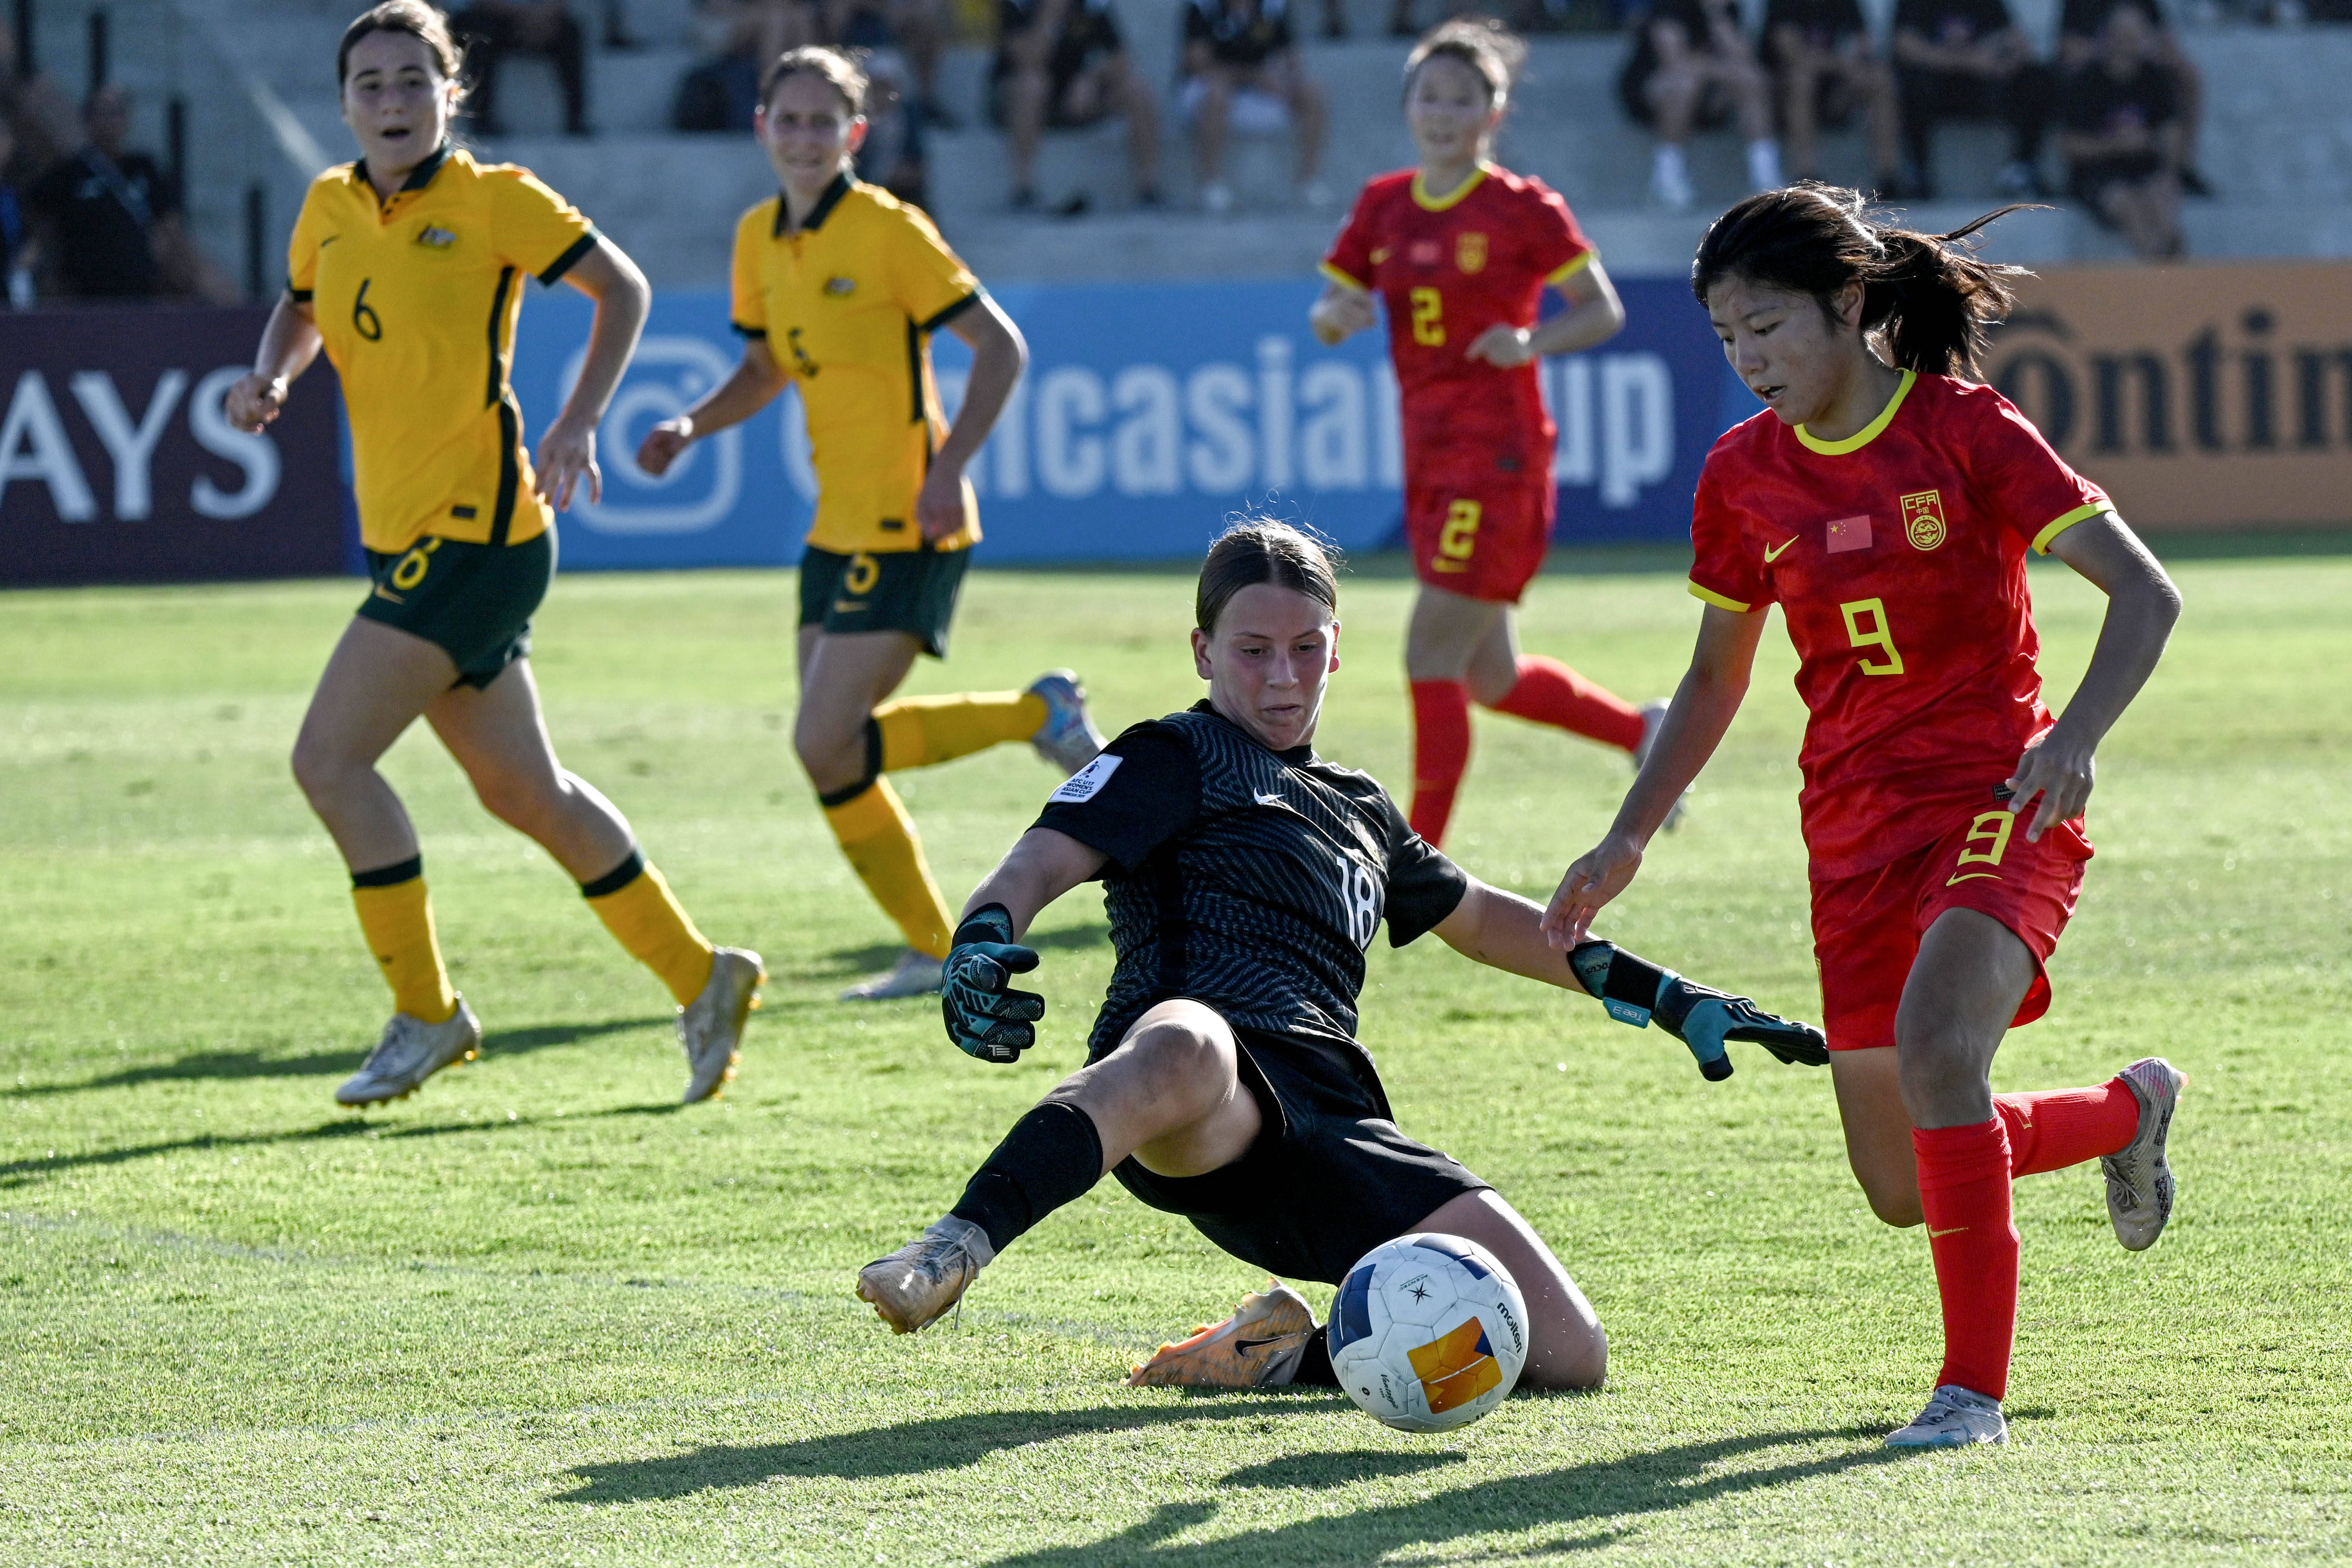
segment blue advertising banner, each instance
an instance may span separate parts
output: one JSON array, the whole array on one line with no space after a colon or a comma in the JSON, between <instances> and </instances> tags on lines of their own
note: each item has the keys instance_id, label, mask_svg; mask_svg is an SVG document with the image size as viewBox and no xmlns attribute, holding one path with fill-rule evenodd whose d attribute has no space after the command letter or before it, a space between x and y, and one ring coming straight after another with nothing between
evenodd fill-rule
<instances>
[{"instance_id":1,"label":"blue advertising banner","mask_svg":"<svg viewBox=\"0 0 2352 1568\"><path fill-rule=\"evenodd\" d=\"M1307 282L1008 287L996 294L1030 342L1030 370L975 468L989 561L1171 559L1196 555L1229 513L1250 509L1310 523L1347 549L1380 549L1401 535L1402 480L1396 386L1379 331L1327 350L1308 334L1304 316L1319 285ZM570 569L779 564L796 562L817 486L802 416L791 390L747 424L698 444L658 481L636 469L632 456L646 430L723 379L740 357L721 291L658 295L642 344L600 433L603 500L578 500L564 520L563 563ZM1630 324L1601 349L1545 363L1542 384L1560 431L1555 456L1561 543L1684 540L1698 468L1716 436L1755 406L1728 374L1704 317L1679 279L1622 279ZM530 430L544 429L577 373L590 316L587 300L561 288L532 299L523 315L513 377ZM946 406L959 403L968 353L945 332L933 344Z\"/></svg>"}]
</instances>

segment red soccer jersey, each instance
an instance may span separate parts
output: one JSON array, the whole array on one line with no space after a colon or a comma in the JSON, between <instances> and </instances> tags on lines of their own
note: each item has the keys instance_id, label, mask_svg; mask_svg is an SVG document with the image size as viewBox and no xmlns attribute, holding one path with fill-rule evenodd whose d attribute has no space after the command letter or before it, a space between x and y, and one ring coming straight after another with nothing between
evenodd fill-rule
<instances>
[{"instance_id":1,"label":"red soccer jersey","mask_svg":"<svg viewBox=\"0 0 2352 1568\"><path fill-rule=\"evenodd\" d=\"M1850 877L1894 860L1948 829L1957 808L1992 809L1991 787L2010 776L2025 746L2052 722L2042 701L2024 558L2069 525L2110 509L2104 491L2072 470L2012 405L1990 387L1907 371L1887 409L1852 438L1826 443L1764 411L1723 436L1706 460L1694 507L1692 593L1706 602L1741 612L1778 601L1801 662L1795 684L1811 714L1801 754L1803 828L1815 879Z\"/></svg>"},{"instance_id":2,"label":"red soccer jersey","mask_svg":"<svg viewBox=\"0 0 2352 1568\"><path fill-rule=\"evenodd\" d=\"M1542 403L1535 363L1505 372L1465 355L1479 334L1495 324L1533 328L1543 287L1562 283L1589 262L1593 253L1563 199L1539 181L1486 165L1455 195L1440 201L1427 198L1416 171L1396 171L1369 181L1321 269L1337 281L1381 294L1386 305L1393 362L1400 390L1408 480L1425 484L1460 471L1549 473L1554 428Z\"/></svg>"}]
</instances>

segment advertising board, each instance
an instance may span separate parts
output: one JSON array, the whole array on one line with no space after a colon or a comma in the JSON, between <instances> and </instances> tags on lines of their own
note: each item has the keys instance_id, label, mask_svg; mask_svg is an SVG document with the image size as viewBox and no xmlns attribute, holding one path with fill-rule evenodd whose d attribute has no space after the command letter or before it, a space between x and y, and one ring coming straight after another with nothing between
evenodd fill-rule
<instances>
[{"instance_id":1,"label":"advertising board","mask_svg":"<svg viewBox=\"0 0 2352 1568\"><path fill-rule=\"evenodd\" d=\"M1310 523L1348 549L1377 549L1400 534L1402 478L1395 384L1379 331L1326 350L1306 331L1305 315L1318 284L1304 282L1009 287L996 295L1030 342L1029 371L971 475L982 498L986 561L1174 559L1195 555L1230 513L1253 509ZM796 560L816 486L803 423L792 391L743 426L702 442L657 482L636 469L632 457L646 430L725 377L740 355L720 291L661 293L640 350L599 434L604 499L575 504L563 521L566 568L782 563ZM1680 280L1622 281L1630 325L1600 350L1544 363L1544 390L1559 428L1555 461L1561 542L1685 539L1698 464L1726 422L1722 357L1704 319ZM590 314L586 300L562 288L531 299L523 314L514 378L530 428L545 428L577 372ZM969 354L943 331L933 343L944 402L956 406Z\"/></svg>"},{"instance_id":2,"label":"advertising board","mask_svg":"<svg viewBox=\"0 0 2352 1568\"><path fill-rule=\"evenodd\" d=\"M353 549L341 472L335 376L321 361L278 424L259 436L232 430L221 411L226 388L249 368L266 310L142 308L0 313L0 585L257 578L336 574L349 569Z\"/></svg>"}]
</instances>

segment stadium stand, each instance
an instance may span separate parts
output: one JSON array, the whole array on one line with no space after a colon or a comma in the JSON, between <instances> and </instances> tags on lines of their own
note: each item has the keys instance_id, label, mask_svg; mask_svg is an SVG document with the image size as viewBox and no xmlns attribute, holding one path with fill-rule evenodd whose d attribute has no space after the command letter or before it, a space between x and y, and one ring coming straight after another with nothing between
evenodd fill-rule
<instances>
[{"instance_id":1,"label":"stadium stand","mask_svg":"<svg viewBox=\"0 0 2352 1568\"><path fill-rule=\"evenodd\" d=\"M134 140L166 146L165 104L183 102L190 224L237 278L275 289L284 233L311 173L350 156L330 65L350 0L58 0L40 6L39 65L77 94L88 76L91 11L110 15L109 78L131 88L141 115ZM1050 134L1038 168L1042 207L1083 186L1098 210L1069 223L1011 214L1004 142L984 113L990 47L971 41L950 49L940 69L940 96L957 126L928 132L930 210L982 276L1004 281L1308 275L1342 214L1297 211L1286 139L1240 139L1229 163L1236 211L1221 220L1199 215L1189 140L1171 118L1161 165L1166 210L1139 213L1118 125ZM599 136L565 139L552 68L530 56L509 61L499 112L509 132L484 148L529 164L583 206L666 288L722 285L732 221L772 185L750 139L667 130L678 81L696 62L689 0L631 0L628 26L645 47L591 50L589 95ZM2199 258L2352 256L2352 124L2342 112L2341 83L2352 78L2352 27L2284 28L2228 23L2184 26L2182 40L2205 74L2210 106L2197 162L2219 196L2184 208L2189 255ZM1745 188L1741 147L1727 132L1693 142L1689 166L1700 203L1690 216L1648 208L1649 135L1624 118L1614 89L1627 42L1601 35L1536 37L1499 155L1561 189L1620 274L1682 270L1710 213ZM1324 178L1339 193L1410 157L1395 106L1403 43L1382 36L1385 0L1351 0L1349 39L1329 42L1302 28L1301 50L1330 97L1334 121ZM1997 125L1962 123L1942 131L1937 152L1946 199L1914 210L1928 226L1958 223L1990 204L2005 145ZM2076 208L2012 218L2002 229L2003 254L2030 262L2126 258L2125 244ZM1147 79L1162 86L1174 80L1179 0L1120 0L1120 22ZM1824 133L1822 168L1833 179L1867 175L1858 125ZM2018 0L2019 19L2044 56L2054 47L2056 0ZM1882 29L1891 5L1864 5Z\"/></svg>"}]
</instances>

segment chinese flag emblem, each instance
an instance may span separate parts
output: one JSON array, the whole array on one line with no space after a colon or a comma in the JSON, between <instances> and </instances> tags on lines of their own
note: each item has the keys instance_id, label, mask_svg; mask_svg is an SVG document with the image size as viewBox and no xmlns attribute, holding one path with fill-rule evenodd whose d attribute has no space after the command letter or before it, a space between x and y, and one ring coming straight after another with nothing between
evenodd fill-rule
<instances>
[{"instance_id":1,"label":"chinese flag emblem","mask_svg":"<svg viewBox=\"0 0 2352 1568\"><path fill-rule=\"evenodd\" d=\"M1922 551L1932 551L1945 542L1948 531L1938 490L1930 490L1900 497L1900 515L1907 539L1914 547Z\"/></svg>"},{"instance_id":2,"label":"chinese flag emblem","mask_svg":"<svg viewBox=\"0 0 2352 1568\"><path fill-rule=\"evenodd\" d=\"M1474 274L1483 270L1488 258L1488 240L1486 233L1474 231L1458 233L1456 246L1456 263L1459 270L1465 274Z\"/></svg>"}]
</instances>

